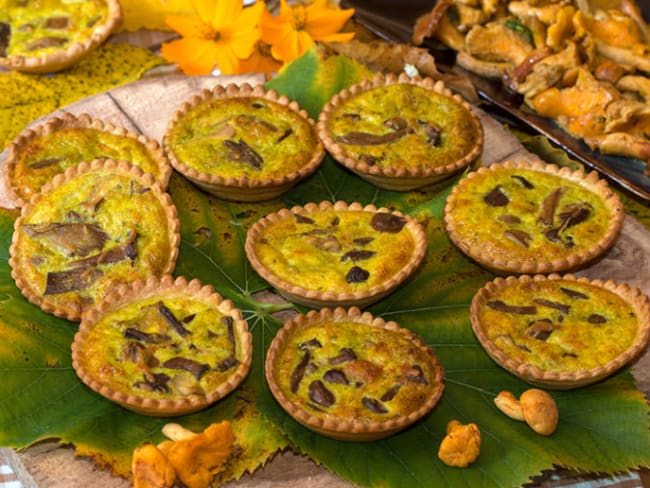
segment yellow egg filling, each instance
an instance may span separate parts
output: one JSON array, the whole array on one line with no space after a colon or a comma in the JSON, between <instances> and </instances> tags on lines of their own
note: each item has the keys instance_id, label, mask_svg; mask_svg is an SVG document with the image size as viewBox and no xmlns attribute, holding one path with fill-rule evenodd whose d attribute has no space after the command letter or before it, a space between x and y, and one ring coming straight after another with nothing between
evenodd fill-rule
<instances>
[{"instance_id":1,"label":"yellow egg filling","mask_svg":"<svg viewBox=\"0 0 650 488\"><path fill-rule=\"evenodd\" d=\"M231 376L242 361L243 356L242 345L236 333L233 319L213 305L189 296L166 294L152 297L123 306L105 315L90 328L83 345L82 366L85 373L117 391L128 392L147 398L176 399L193 395L204 396L212 392Z\"/></svg>"},{"instance_id":2,"label":"yellow egg filling","mask_svg":"<svg viewBox=\"0 0 650 488\"><path fill-rule=\"evenodd\" d=\"M476 146L481 131L468 108L449 97L413 84L399 83L374 88L361 92L343 100L339 105L333 107L327 125L333 140L341 146L346 156L382 168L428 169L453 163L467 156Z\"/></svg>"},{"instance_id":3,"label":"yellow egg filling","mask_svg":"<svg viewBox=\"0 0 650 488\"><path fill-rule=\"evenodd\" d=\"M415 239L405 224L407 219L392 214L361 211L345 211L327 210L294 215L271 222L263 229L259 239L254 243L256 255L261 263L271 274L292 285L320 292L352 293L371 289L389 281L410 261L415 250Z\"/></svg>"},{"instance_id":4,"label":"yellow egg filling","mask_svg":"<svg viewBox=\"0 0 650 488\"><path fill-rule=\"evenodd\" d=\"M106 22L108 14L108 4L102 0L75 1L55 0L0 0L0 56L42 56L63 49L67 49L71 44L83 42L91 38L96 25Z\"/></svg>"},{"instance_id":5,"label":"yellow egg filling","mask_svg":"<svg viewBox=\"0 0 650 488\"><path fill-rule=\"evenodd\" d=\"M479 255L488 260L509 260L523 262L551 261L584 252L601 241L609 233L612 212L603 198L587 186L551 173L517 168L477 174L463 186L463 191L458 191L446 216L447 220L452 223L458 240L475 255Z\"/></svg>"},{"instance_id":6,"label":"yellow egg filling","mask_svg":"<svg viewBox=\"0 0 650 488\"><path fill-rule=\"evenodd\" d=\"M575 372L589 370L606 364L628 349L634 341L639 327L638 318L630 304L618 295L601 287L573 281L546 280L520 283L497 290L485 303L480 314L480 321L490 340L510 358L521 363L530 363L546 371Z\"/></svg>"},{"instance_id":7,"label":"yellow egg filling","mask_svg":"<svg viewBox=\"0 0 650 488\"><path fill-rule=\"evenodd\" d=\"M88 128L64 128L32 139L17 151L15 159L15 168L12 175L12 183L18 188L23 199L27 201L57 174L64 172L67 168L84 161L90 161L97 158L109 158L117 161L125 160L158 178L160 174L159 163L141 142L134 138L123 136L100 130Z\"/></svg>"},{"instance_id":8,"label":"yellow egg filling","mask_svg":"<svg viewBox=\"0 0 650 488\"><path fill-rule=\"evenodd\" d=\"M383 421L405 415L420 408L440 385L436 381L436 365L423 349L416 346L407 337L397 332L350 321L317 323L297 330L283 345L276 359L273 375L280 388L288 399L297 406L316 416L326 417L332 420L356 422Z\"/></svg>"},{"instance_id":9,"label":"yellow egg filling","mask_svg":"<svg viewBox=\"0 0 650 488\"><path fill-rule=\"evenodd\" d=\"M33 293L51 304L77 313L101 299L116 282L126 282L170 271L175 253L173 236L175 232L167 206L161 199L161 192L155 192L146 182L118 172L99 169L80 174L41 196L39 200L29 207L25 207L15 234L12 250L15 267L14 272L27 284Z\"/></svg>"},{"instance_id":10,"label":"yellow egg filling","mask_svg":"<svg viewBox=\"0 0 650 488\"><path fill-rule=\"evenodd\" d=\"M171 126L165 138L166 147L178 161L199 172L226 178L239 178L244 177L257 181L282 178L298 171L312 160L318 139L312 124L308 120L286 106L262 97L251 96L204 100L184 113Z\"/></svg>"}]
</instances>

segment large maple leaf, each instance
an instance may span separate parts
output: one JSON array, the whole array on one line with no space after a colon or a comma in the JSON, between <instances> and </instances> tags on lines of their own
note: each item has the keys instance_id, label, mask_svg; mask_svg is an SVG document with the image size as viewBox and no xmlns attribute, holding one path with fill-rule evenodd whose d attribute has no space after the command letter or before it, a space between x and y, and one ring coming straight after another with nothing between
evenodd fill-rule
<instances>
[{"instance_id":1,"label":"large maple leaf","mask_svg":"<svg viewBox=\"0 0 650 488\"><path fill-rule=\"evenodd\" d=\"M599 384L572 391L552 392L561 412L558 429L551 437L538 436L523 423L506 418L493 404L493 399L502 388L518 394L530 386L495 365L472 334L469 319L469 304L474 292L493 277L456 250L446 236L440 219L444 198L457 178L426 191L403 193L380 190L352 175L328 157L319 171L279 199L256 204L236 204L206 195L176 174L172 179L169 190L180 214L182 241L176 273L208 282L242 309L254 336L254 358L251 373L243 385L225 399L205 411L175 420L196 431L215 420L232 419L239 447L229 469L218 481L233 479L263 463L276 450L288 444L344 478L364 486L381 487L462 486L512 486L526 483L530 477L555 466L610 473L650 464L650 440L647 402L627 369ZM267 303L268 284L251 269L242 250L246 231L258 218L281 207L321 200L358 202L397 209L418 219L427 228L428 252L424 267L396 292L370 308L371 312L415 331L434 350L446 372L446 389L440 402L431 414L405 431L380 441L359 443L337 441L317 435L294 421L275 402L264 381L263 367L266 349L281 324L274 313L293 309L305 311L288 303ZM15 212L1 211L0 220L0 444L20 448L45 438L57 438L75 444L80 453L88 454L120 474L127 475L132 448L145 441L161 441L160 427L170 419L150 418L131 413L90 391L78 380L71 367L70 348L76 325L43 313L20 296L10 276L7 257ZM368 74L362 68L341 58L324 60L313 50L272 81L273 88L299 101L314 116L332 93ZM448 468L435 456L448 420L478 423L484 439L479 459L467 469Z\"/></svg>"}]
</instances>

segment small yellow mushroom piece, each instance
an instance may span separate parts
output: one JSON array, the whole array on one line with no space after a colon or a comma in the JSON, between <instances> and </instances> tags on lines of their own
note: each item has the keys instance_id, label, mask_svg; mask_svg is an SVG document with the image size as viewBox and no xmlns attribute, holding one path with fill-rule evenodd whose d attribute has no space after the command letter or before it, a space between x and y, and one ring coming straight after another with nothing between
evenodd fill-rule
<instances>
[{"instance_id":1,"label":"small yellow mushroom piece","mask_svg":"<svg viewBox=\"0 0 650 488\"><path fill-rule=\"evenodd\" d=\"M446 431L447 435L443 439L439 448L438 457L446 464L453 467L466 467L478 458L480 452L481 436L480 431L476 424L472 423L464 425L455 420L451 420L447 425Z\"/></svg>"},{"instance_id":2,"label":"small yellow mushroom piece","mask_svg":"<svg viewBox=\"0 0 650 488\"><path fill-rule=\"evenodd\" d=\"M147 444L137 447L134 451L132 461L132 467L134 488L171 488L174 484L176 476L174 468L160 450L154 444Z\"/></svg>"},{"instance_id":3,"label":"small yellow mushroom piece","mask_svg":"<svg viewBox=\"0 0 650 488\"><path fill-rule=\"evenodd\" d=\"M188 439L198 434L189 430L179 424L173 423L169 423L164 425L162 429L162 433L169 439L173 441L176 441Z\"/></svg>"},{"instance_id":4,"label":"small yellow mushroom piece","mask_svg":"<svg viewBox=\"0 0 650 488\"><path fill-rule=\"evenodd\" d=\"M547 436L553 433L557 426L559 415L558 409L555 401L547 392L537 389L529 389L522 393L520 397L520 401L526 423L538 434Z\"/></svg>"},{"instance_id":5,"label":"small yellow mushroom piece","mask_svg":"<svg viewBox=\"0 0 650 488\"><path fill-rule=\"evenodd\" d=\"M508 391L501 391L494 400L495 405L504 413L511 418L521 421L524 421L524 416L522 407L518 399L516 399L512 393Z\"/></svg>"}]
</instances>

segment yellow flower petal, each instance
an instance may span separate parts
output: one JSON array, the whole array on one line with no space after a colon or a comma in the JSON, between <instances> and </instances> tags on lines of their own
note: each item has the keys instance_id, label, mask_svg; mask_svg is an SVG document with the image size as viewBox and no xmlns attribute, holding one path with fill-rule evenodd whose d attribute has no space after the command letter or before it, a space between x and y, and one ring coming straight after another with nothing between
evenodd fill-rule
<instances>
[{"instance_id":1,"label":"yellow flower petal","mask_svg":"<svg viewBox=\"0 0 650 488\"><path fill-rule=\"evenodd\" d=\"M219 45L216 54L216 63L221 73L226 74L236 74L239 64L239 59L229 45L221 44L223 45Z\"/></svg>"},{"instance_id":2,"label":"yellow flower petal","mask_svg":"<svg viewBox=\"0 0 650 488\"><path fill-rule=\"evenodd\" d=\"M208 26L198 18L193 16L177 15L169 15L165 17L166 24L184 37L203 37Z\"/></svg>"},{"instance_id":3,"label":"yellow flower petal","mask_svg":"<svg viewBox=\"0 0 650 488\"><path fill-rule=\"evenodd\" d=\"M280 8L278 16L281 17L286 17L291 15L293 10L293 8L288 4L286 0L280 0Z\"/></svg>"},{"instance_id":4,"label":"yellow flower petal","mask_svg":"<svg viewBox=\"0 0 650 488\"><path fill-rule=\"evenodd\" d=\"M275 17L267 10L265 10L262 15L261 22L261 37L262 41L268 44L272 44L283 36L286 29L286 24L279 17Z\"/></svg>"},{"instance_id":5,"label":"yellow flower petal","mask_svg":"<svg viewBox=\"0 0 650 488\"><path fill-rule=\"evenodd\" d=\"M199 75L208 74L212 72L217 61L218 53L218 46L213 42L196 38L185 38L165 43L161 46L161 53L164 58L179 65L183 72L190 75Z\"/></svg>"},{"instance_id":6,"label":"yellow flower petal","mask_svg":"<svg viewBox=\"0 0 650 488\"><path fill-rule=\"evenodd\" d=\"M242 24L242 26L250 26L254 25L259 26L263 12L267 11L263 2L257 1L252 5L243 9L240 14L235 23Z\"/></svg>"},{"instance_id":7,"label":"yellow flower petal","mask_svg":"<svg viewBox=\"0 0 650 488\"><path fill-rule=\"evenodd\" d=\"M349 42L354 38L355 34L354 32L347 32L343 33L334 33L329 35L314 37L315 40L326 42Z\"/></svg>"},{"instance_id":8,"label":"yellow flower petal","mask_svg":"<svg viewBox=\"0 0 650 488\"><path fill-rule=\"evenodd\" d=\"M271 73L279 71L282 66L282 62L272 57L270 50L270 46L262 42L258 42L252 55L244 59L240 59L237 73L253 73L251 72L265 73L267 76Z\"/></svg>"},{"instance_id":9,"label":"yellow flower petal","mask_svg":"<svg viewBox=\"0 0 650 488\"><path fill-rule=\"evenodd\" d=\"M260 2L256 2L255 4L242 10L240 15L233 23L230 29L230 42L235 55L240 58L247 58L252 54L256 44L261 39L261 32L260 25L263 13L266 9L264 3Z\"/></svg>"},{"instance_id":10,"label":"yellow flower petal","mask_svg":"<svg viewBox=\"0 0 650 488\"><path fill-rule=\"evenodd\" d=\"M287 32L280 42L272 46L272 55L277 59L288 62L293 60L305 53L313 44L313 39L304 31Z\"/></svg>"},{"instance_id":11,"label":"yellow flower petal","mask_svg":"<svg viewBox=\"0 0 650 488\"><path fill-rule=\"evenodd\" d=\"M231 42L231 49L236 56L243 59L249 57L253 52L255 48L255 44L260 40L260 34L259 30L256 32L249 32L236 35Z\"/></svg>"},{"instance_id":12,"label":"yellow flower petal","mask_svg":"<svg viewBox=\"0 0 650 488\"><path fill-rule=\"evenodd\" d=\"M242 13L243 3L241 0L217 0L216 6L213 10L202 15L202 18L208 20L215 29L220 30L226 29L234 23Z\"/></svg>"},{"instance_id":13,"label":"yellow flower petal","mask_svg":"<svg viewBox=\"0 0 650 488\"><path fill-rule=\"evenodd\" d=\"M332 9L327 7L327 0L318 0L306 8L307 16L307 20L305 25L305 29L311 36L314 40L319 40L328 35L338 32L345 24L354 13L354 9Z\"/></svg>"},{"instance_id":14,"label":"yellow flower petal","mask_svg":"<svg viewBox=\"0 0 650 488\"><path fill-rule=\"evenodd\" d=\"M188 3L191 3L192 9L198 18L200 18L204 22L210 24L210 20L220 0L192 0Z\"/></svg>"}]
</instances>

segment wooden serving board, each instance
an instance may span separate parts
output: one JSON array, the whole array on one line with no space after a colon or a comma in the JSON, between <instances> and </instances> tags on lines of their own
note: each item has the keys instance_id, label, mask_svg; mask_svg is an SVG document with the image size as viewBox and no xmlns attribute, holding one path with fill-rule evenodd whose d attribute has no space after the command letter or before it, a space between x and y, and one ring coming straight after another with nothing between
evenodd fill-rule
<instances>
[{"instance_id":1,"label":"wooden serving board","mask_svg":"<svg viewBox=\"0 0 650 488\"><path fill-rule=\"evenodd\" d=\"M217 84L242 83L258 84L264 81L260 75L228 77L189 77L182 75L168 75L144 79L83 100L67 107L65 111L75 114L87 113L96 118L111 122L161 142L169 120L176 109L186 100L203 89L210 89ZM0 460L4 460L14 467L26 487L41 486L52 488L70 488L92 486L119 488L130 486L128 482L94 466L88 459L75 457L73 449L52 441L33 446L16 455L0 448ZM624 281L650 295L650 231L637 221L627 215L624 222L622 234L615 245L603 259L576 274L596 278ZM350 488L351 484L336 477L304 456L289 452L278 455L266 466L236 482L228 483L228 487L246 488L250 487L279 488L307 487L314 488ZM514 158L533 160L538 158L525 150L515 138L495 120L477 109L477 113L482 121L485 135L485 145L482 157L483 164ZM650 353L646 353L632 368L640 389L650 398ZM6 190L3 185L0 189L0 206L13 207L12 202L8 199ZM0 154L0 171L4 172L4 164L7 154L6 150ZM48 117L59 115L60 111L36 121L31 125L38 125Z\"/></svg>"}]
</instances>

